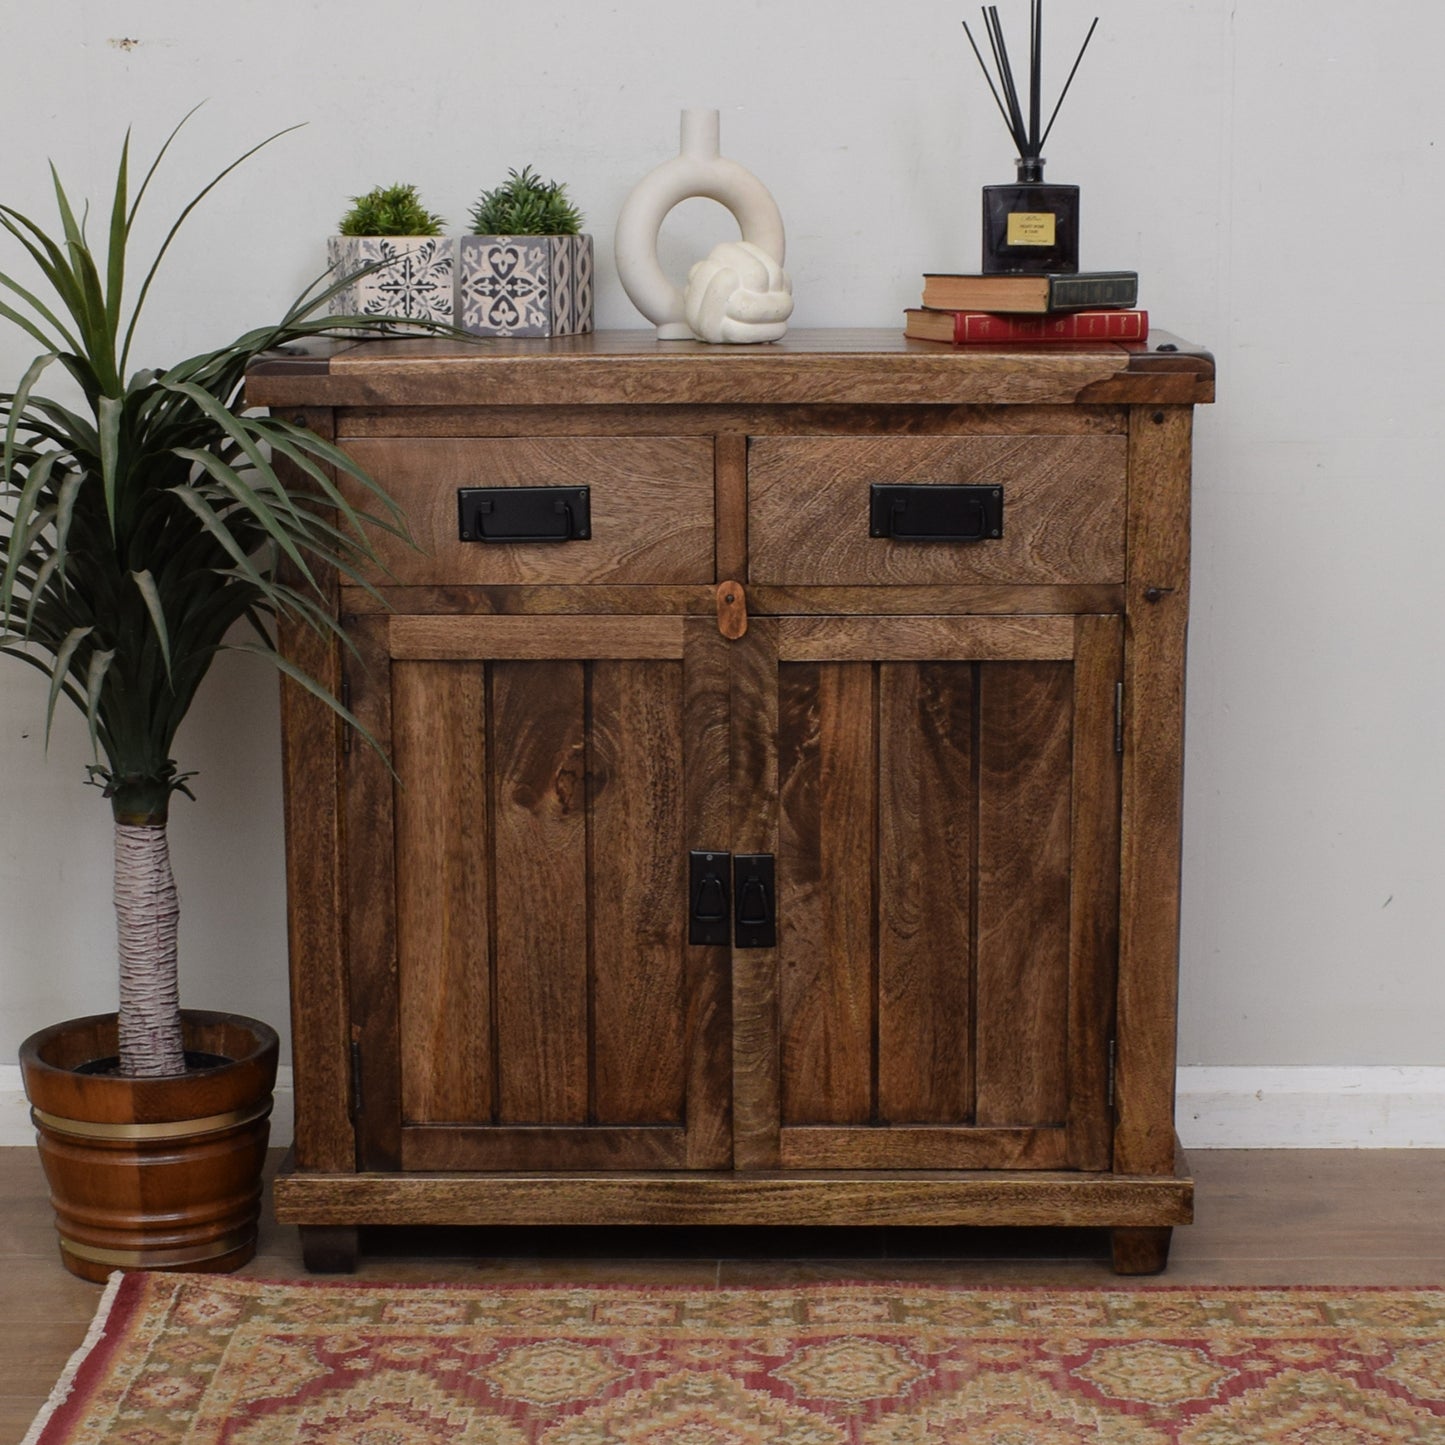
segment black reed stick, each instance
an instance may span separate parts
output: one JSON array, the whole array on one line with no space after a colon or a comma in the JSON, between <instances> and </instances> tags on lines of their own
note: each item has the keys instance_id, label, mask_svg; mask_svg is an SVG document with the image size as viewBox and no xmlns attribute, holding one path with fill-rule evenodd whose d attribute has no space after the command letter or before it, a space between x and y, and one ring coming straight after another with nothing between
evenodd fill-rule
<instances>
[{"instance_id":1,"label":"black reed stick","mask_svg":"<svg viewBox=\"0 0 1445 1445\"><path fill-rule=\"evenodd\" d=\"M1042 0L1031 0L1030 55L1030 109L1029 142L1032 153L1038 155L1040 147L1040 133L1042 42Z\"/></svg>"},{"instance_id":2,"label":"black reed stick","mask_svg":"<svg viewBox=\"0 0 1445 1445\"><path fill-rule=\"evenodd\" d=\"M1098 17L1095 17L1067 79L1044 133L1039 142L1039 150L1041 151L1069 88L1098 23Z\"/></svg>"},{"instance_id":3,"label":"black reed stick","mask_svg":"<svg viewBox=\"0 0 1445 1445\"><path fill-rule=\"evenodd\" d=\"M984 27L992 52L997 84L966 20L961 23L996 104L1023 161L1038 161L1065 98L1098 24L1098 17L1094 18L1046 125L1040 134L1042 104L1043 0L1030 0L1029 88L1027 121L1019 96L1004 34L996 5L981 6Z\"/></svg>"}]
</instances>

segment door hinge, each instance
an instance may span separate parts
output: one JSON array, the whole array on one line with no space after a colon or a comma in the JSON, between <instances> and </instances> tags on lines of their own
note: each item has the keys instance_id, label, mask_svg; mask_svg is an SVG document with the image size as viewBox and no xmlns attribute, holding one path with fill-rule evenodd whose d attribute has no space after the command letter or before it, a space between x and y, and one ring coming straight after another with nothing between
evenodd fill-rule
<instances>
[{"instance_id":1,"label":"door hinge","mask_svg":"<svg viewBox=\"0 0 1445 1445\"><path fill-rule=\"evenodd\" d=\"M351 1085L351 1116L354 1123L364 1112L364 1103L362 1083L362 1054L360 1040L354 1037L350 1043Z\"/></svg>"},{"instance_id":2,"label":"door hinge","mask_svg":"<svg viewBox=\"0 0 1445 1445\"><path fill-rule=\"evenodd\" d=\"M1116 753L1121 754L1124 750L1124 683L1121 681L1116 684L1115 701L1116 714L1115 719L1114 745Z\"/></svg>"},{"instance_id":3,"label":"door hinge","mask_svg":"<svg viewBox=\"0 0 1445 1445\"><path fill-rule=\"evenodd\" d=\"M340 698L342 706L347 713L351 713L351 686L348 674L342 673L340 688ZM342 719L342 751L344 756L351 753L353 726L348 720Z\"/></svg>"},{"instance_id":4,"label":"door hinge","mask_svg":"<svg viewBox=\"0 0 1445 1445\"><path fill-rule=\"evenodd\" d=\"M1112 1108L1115 1101L1116 1051L1116 1040L1111 1037L1108 1042L1107 1061L1107 1104Z\"/></svg>"}]
</instances>

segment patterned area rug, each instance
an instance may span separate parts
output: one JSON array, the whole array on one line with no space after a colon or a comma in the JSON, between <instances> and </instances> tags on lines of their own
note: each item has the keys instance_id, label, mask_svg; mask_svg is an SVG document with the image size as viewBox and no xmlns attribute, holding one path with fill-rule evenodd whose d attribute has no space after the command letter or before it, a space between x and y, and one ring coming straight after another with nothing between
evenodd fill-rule
<instances>
[{"instance_id":1,"label":"patterned area rug","mask_svg":"<svg viewBox=\"0 0 1445 1445\"><path fill-rule=\"evenodd\" d=\"M1157 1445L1174 1441L1197 1445L1379 1445L1445 1441L1445 1291L1365 1289L974 1289L903 1284L831 1284L781 1288L454 1286L291 1283L155 1274L114 1279L86 1344L28 1437L36 1445L263 1445L611 1445Z\"/></svg>"}]
</instances>

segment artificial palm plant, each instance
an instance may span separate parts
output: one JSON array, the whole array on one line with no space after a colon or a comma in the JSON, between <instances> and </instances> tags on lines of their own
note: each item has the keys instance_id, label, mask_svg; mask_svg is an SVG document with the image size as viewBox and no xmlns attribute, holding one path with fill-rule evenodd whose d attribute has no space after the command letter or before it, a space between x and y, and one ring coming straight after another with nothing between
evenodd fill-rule
<instances>
[{"instance_id":1,"label":"artificial palm plant","mask_svg":"<svg viewBox=\"0 0 1445 1445\"><path fill-rule=\"evenodd\" d=\"M175 234L199 202L261 145L238 157L186 204L142 273L127 256L136 213L180 125L160 149L131 199L129 134L121 150L102 254L98 254L52 165L59 228L52 234L11 207L0 205L0 225L29 254L50 295L0 272L0 312L43 348L12 393L0 394L4 495L0 505L0 649L49 675L46 733L62 697L84 714L94 755L88 773L110 801L115 829L115 893L119 939L119 1041L121 1074L173 1075L185 1071L177 981L177 904L165 829L172 794L190 791L172 752L175 735L209 667L223 647L256 652L339 709L338 702L279 655L272 628L283 615L320 630L334 627L320 603L319 572L332 567L365 586L356 565L373 557L367 528L402 529L395 507L369 476L336 447L287 419L248 414L241 394L246 367L258 354L300 339L377 322L323 314L339 283L323 278L299 298L279 321L173 365L130 370L137 323ZM349 506L333 481L336 470L353 476L379 503L374 513ZM42 396L40 386L61 373L68 377L63 396Z\"/></svg>"}]
</instances>

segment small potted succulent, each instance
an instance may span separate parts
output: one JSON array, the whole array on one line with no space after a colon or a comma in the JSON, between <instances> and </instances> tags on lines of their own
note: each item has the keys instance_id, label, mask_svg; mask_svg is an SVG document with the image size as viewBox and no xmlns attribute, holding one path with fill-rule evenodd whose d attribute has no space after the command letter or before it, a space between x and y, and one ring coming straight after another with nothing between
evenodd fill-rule
<instances>
[{"instance_id":1,"label":"small potted succulent","mask_svg":"<svg viewBox=\"0 0 1445 1445\"><path fill-rule=\"evenodd\" d=\"M554 336L592 331L593 256L592 237L581 232L583 219L561 183L543 180L528 167L510 172L504 184L482 193L471 213L472 233L459 238L457 324L469 332L490 336Z\"/></svg>"},{"instance_id":2,"label":"small potted succulent","mask_svg":"<svg viewBox=\"0 0 1445 1445\"><path fill-rule=\"evenodd\" d=\"M431 323L451 324L453 311L453 241L441 235L444 220L424 207L415 185L399 183L375 188L352 199L351 207L341 218L339 234L328 239L328 260L337 278L351 278L352 284L337 293L331 304L333 314L382 316Z\"/></svg>"}]
</instances>

